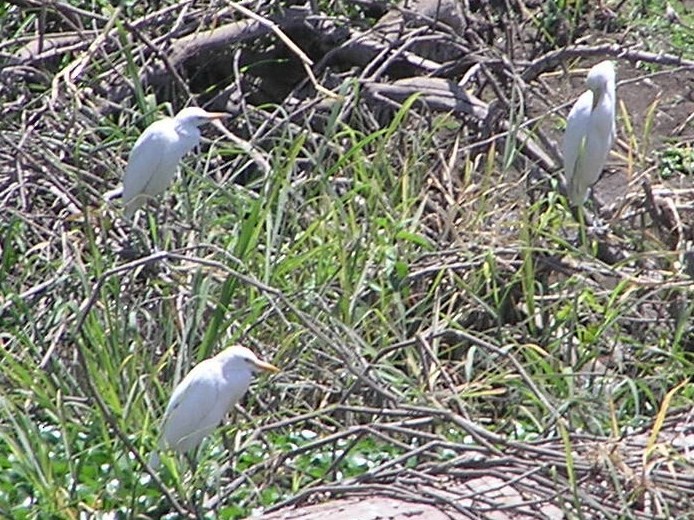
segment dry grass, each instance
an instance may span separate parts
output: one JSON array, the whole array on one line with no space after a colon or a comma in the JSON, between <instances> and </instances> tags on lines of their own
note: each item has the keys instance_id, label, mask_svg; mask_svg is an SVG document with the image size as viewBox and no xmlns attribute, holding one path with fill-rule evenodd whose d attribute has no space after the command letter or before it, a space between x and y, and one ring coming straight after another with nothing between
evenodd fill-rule
<instances>
[{"instance_id":1,"label":"dry grass","mask_svg":"<svg viewBox=\"0 0 694 520\"><path fill-rule=\"evenodd\" d=\"M157 14L135 6L89 13L74 5L37 10L3 7L1 86L0 219L0 360L3 370L0 404L0 514L17 518L41 513L61 518L104 513L153 518L166 514L242 517L254 509L317 501L326 496L376 494L435 504L457 518L511 510L516 518L529 517L541 503L543 516L626 518L685 517L692 497L692 461L675 433L690 423L692 358L690 249L692 189L684 167L666 184L644 147L666 147L665 138L647 141L622 113L622 137L609 178L633 179L601 193L609 232L577 245L577 226L562 197L552 142L560 119L543 108L574 99L579 90L561 95L553 35L562 36L551 16L514 11L507 22L489 6L469 14L467 33L410 23L410 40L385 41L375 33L357 49L369 59L357 64L350 46L359 24L373 24L372 15L352 7L331 17L259 9L310 55L319 82L340 97L322 96L304 81L294 53L280 45L263 24L244 26L237 12L198 5L162 6ZM173 384L196 362L238 340L284 368L282 375L255 384L240 412L200 450L197 472L170 456L161 475L152 474L143 461L156 442L157 422ZM104 202L102 194L118 185L126 155L140 131L170 102L178 108L191 98L209 108L235 110L235 141L215 128L169 192L132 225L123 221L118 201ZM621 27L601 24L600 14L587 8L591 25L577 25L567 37L598 33L607 45L582 50L587 57L612 48ZM193 34L205 40L207 27L232 29L238 51L190 51ZM49 56L26 56L28 50L77 24L87 35ZM415 59L433 39L449 42L452 56L429 55L422 66ZM479 495L488 488L509 490L513 508L493 493ZM485 36L510 39L493 49L481 39ZM402 77L421 79L413 97Z\"/></svg>"}]
</instances>

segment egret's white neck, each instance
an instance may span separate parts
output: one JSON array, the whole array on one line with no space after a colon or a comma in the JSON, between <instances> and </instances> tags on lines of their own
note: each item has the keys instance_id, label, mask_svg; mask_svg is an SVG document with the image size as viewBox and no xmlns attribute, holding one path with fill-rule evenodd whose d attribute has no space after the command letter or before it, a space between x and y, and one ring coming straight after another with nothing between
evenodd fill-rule
<instances>
[{"instance_id":1,"label":"egret's white neck","mask_svg":"<svg viewBox=\"0 0 694 520\"><path fill-rule=\"evenodd\" d=\"M593 99L592 108L594 109L602 102L604 97L607 96L610 100L614 101L615 89L613 85L609 81L607 83L598 88L592 90L593 94Z\"/></svg>"}]
</instances>

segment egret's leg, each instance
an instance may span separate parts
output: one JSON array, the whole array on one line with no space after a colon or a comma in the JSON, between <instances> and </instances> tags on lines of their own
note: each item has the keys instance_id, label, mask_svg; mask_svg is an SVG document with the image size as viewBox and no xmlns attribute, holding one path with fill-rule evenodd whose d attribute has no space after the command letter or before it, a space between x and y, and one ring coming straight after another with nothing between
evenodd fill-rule
<instances>
[{"instance_id":1,"label":"egret's leg","mask_svg":"<svg viewBox=\"0 0 694 520\"><path fill-rule=\"evenodd\" d=\"M172 205L163 200L159 207L160 211L158 221L158 241L161 250L167 250L171 248L171 244L179 244L178 235L181 223L176 211L172 206Z\"/></svg>"},{"instance_id":2,"label":"egret's leg","mask_svg":"<svg viewBox=\"0 0 694 520\"><path fill-rule=\"evenodd\" d=\"M171 241L174 233L168 222L176 222L175 215L173 217L170 209L167 204L155 199L153 203L155 207L153 211L150 215L148 223L153 252L164 251L170 248L168 246Z\"/></svg>"},{"instance_id":3,"label":"egret's leg","mask_svg":"<svg viewBox=\"0 0 694 520\"><path fill-rule=\"evenodd\" d=\"M589 219L584 208L581 206L576 208L577 214L577 218L579 225L579 245L586 248L591 254L595 254L594 247L593 238L597 238L600 234L604 233L606 227L602 227L599 223L597 215Z\"/></svg>"},{"instance_id":4,"label":"egret's leg","mask_svg":"<svg viewBox=\"0 0 694 520\"><path fill-rule=\"evenodd\" d=\"M576 240L577 248L587 243L585 216L584 209L582 204L577 205L573 204L570 198L566 195L565 202L569 212L578 224L578 230Z\"/></svg>"},{"instance_id":5,"label":"egret's leg","mask_svg":"<svg viewBox=\"0 0 694 520\"><path fill-rule=\"evenodd\" d=\"M198 448L191 453L187 451L184 456L191 470L192 494L189 500L196 518L199 519L204 519L204 486L200 486L196 485L198 469L198 463L197 458Z\"/></svg>"},{"instance_id":6,"label":"egret's leg","mask_svg":"<svg viewBox=\"0 0 694 520\"><path fill-rule=\"evenodd\" d=\"M579 238L579 246L587 246L588 244L586 229L585 214L583 206L577 206L576 208L577 218L579 226L578 236Z\"/></svg>"},{"instance_id":7,"label":"egret's leg","mask_svg":"<svg viewBox=\"0 0 694 520\"><path fill-rule=\"evenodd\" d=\"M193 475L195 475L197 471L197 459L196 454L197 452L192 454L188 452L186 452L184 456L190 468Z\"/></svg>"},{"instance_id":8,"label":"egret's leg","mask_svg":"<svg viewBox=\"0 0 694 520\"><path fill-rule=\"evenodd\" d=\"M159 207L157 204L152 211L148 213L147 218L147 230L149 234L149 241L151 244L151 248L152 252L156 252L160 250L159 244L161 243L160 236L159 215Z\"/></svg>"},{"instance_id":9,"label":"egret's leg","mask_svg":"<svg viewBox=\"0 0 694 520\"><path fill-rule=\"evenodd\" d=\"M130 220L126 219L125 224L128 236L121 242L121 248L120 255L126 260L133 260L149 253L150 249L149 244L149 240L146 232L139 224L140 214L138 213Z\"/></svg>"}]
</instances>

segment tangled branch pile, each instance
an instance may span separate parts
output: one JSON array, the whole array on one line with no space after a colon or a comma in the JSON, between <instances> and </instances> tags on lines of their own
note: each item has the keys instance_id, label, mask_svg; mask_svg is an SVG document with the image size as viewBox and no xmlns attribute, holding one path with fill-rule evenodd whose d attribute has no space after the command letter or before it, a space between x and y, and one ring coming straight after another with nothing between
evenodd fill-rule
<instances>
[{"instance_id":1,"label":"tangled branch pile","mask_svg":"<svg viewBox=\"0 0 694 520\"><path fill-rule=\"evenodd\" d=\"M417 0L396 6L369 0L348 1L337 14L294 2L182 2L153 9L135 5L94 12L73 4L23 0L4 28L0 76L0 181L2 256L0 315L6 335L0 339L3 359L12 369L6 379L8 409L53 432L55 418L67 417L87 439L119 439L114 466L102 477L127 482L131 455L154 445L151 424L162 400L162 385L228 341L242 339L284 361L286 369L270 398L258 393L236 434L234 461L219 468L220 483L205 486L203 507L219 511L230 505L283 507L346 497L334 507L363 506L362 495L380 499L381 514L447 514L449 518L652 518L685 515L693 499L691 412L673 407L673 388L691 396L691 386L679 384L692 367L691 290L692 188L648 180L656 164L643 153L642 173L618 171L603 200L611 232L588 251L572 245L575 225L561 204L554 113L578 92L559 94L566 71L583 58L611 57L672 67L693 67L685 58L641 51L610 41L616 19L583 5L588 23L574 27L538 3ZM132 140L165 102L177 109L189 103L235 113L232 132L206 147L201 175L189 177L166 198L167 215L133 229L102 196L117 185ZM161 251L127 262L136 233L149 237ZM556 48L599 28L606 43ZM196 508L166 492L168 503L150 506L188 514ZM65 483L75 505L90 502ZM301 513L324 519L324 505ZM100 418L103 432L93 435L93 414ZM71 452L58 427L61 451Z\"/></svg>"}]
</instances>

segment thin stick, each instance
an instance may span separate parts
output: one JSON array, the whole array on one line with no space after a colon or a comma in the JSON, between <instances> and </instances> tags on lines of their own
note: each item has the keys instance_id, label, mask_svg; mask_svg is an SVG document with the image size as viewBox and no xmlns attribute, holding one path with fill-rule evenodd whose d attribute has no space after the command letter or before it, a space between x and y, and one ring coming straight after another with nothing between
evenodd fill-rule
<instances>
[{"instance_id":1,"label":"thin stick","mask_svg":"<svg viewBox=\"0 0 694 520\"><path fill-rule=\"evenodd\" d=\"M280 39L300 60L311 82L316 90L329 97L341 100L341 96L331 91L319 84L311 68L313 61L272 21L255 13L242 5L235 2L229 2L230 6L250 18L273 31Z\"/></svg>"}]
</instances>

